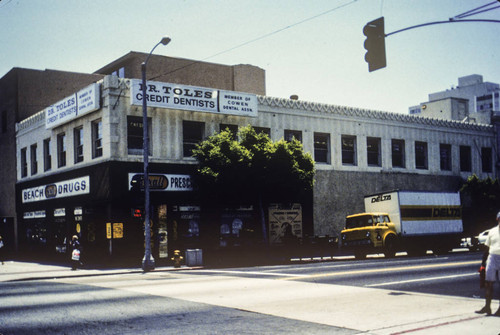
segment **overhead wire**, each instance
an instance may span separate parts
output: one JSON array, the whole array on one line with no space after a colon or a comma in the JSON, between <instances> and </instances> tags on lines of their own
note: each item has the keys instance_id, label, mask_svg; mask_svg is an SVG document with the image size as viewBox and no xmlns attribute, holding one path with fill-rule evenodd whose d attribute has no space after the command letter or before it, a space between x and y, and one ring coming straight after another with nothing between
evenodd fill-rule
<instances>
[{"instance_id":1,"label":"overhead wire","mask_svg":"<svg viewBox=\"0 0 500 335\"><path fill-rule=\"evenodd\" d=\"M331 13L338 10L343 8L349 6L358 1L359 0L352 0L349 2L341 5L318 14L307 18L287 26L265 34L232 47L225 50L221 51L197 61L194 61L184 66L180 67L150 78L152 80L162 76L167 75L186 68L193 65L207 60L226 53L261 40L277 34L289 29Z\"/></svg>"}]
</instances>

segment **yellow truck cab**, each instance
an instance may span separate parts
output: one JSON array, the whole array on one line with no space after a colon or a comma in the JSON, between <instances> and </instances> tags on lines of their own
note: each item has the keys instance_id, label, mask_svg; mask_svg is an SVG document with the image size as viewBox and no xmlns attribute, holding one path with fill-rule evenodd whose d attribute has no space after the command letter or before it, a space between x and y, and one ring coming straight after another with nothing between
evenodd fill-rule
<instances>
[{"instance_id":1,"label":"yellow truck cab","mask_svg":"<svg viewBox=\"0 0 500 335\"><path fill-rule=\"evenodd\" d=\"M394 224L387 213L381 213L375 212L373 213L362 213L350 215L346 217L346 222L345 229L341 231L341 248L353 251L357 258L365 258L367 253L372 253L383 252L386 257L394 257L396 250L397 232Z\"/></svg>"}]
</instances>

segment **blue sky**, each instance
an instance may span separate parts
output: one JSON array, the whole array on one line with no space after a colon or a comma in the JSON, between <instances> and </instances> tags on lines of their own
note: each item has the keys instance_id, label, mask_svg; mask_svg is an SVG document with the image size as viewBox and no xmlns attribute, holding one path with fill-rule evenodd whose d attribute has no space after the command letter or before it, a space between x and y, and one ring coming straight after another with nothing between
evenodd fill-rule
<instances>
[{"instance_id":1,"label":"blue sky","mask_svg":"<svg viewBox=\"0 0 500 335\"><path fill-rule=\"evenodd\" d=\"M369 74L365 60L363 26L368 22L381 16L385 16L385 32L389 33L410 26L427 22L444 20L493 1L489 0L275 0L133 0L0 0L0 78L14 67L82 72L93 72L130 51L148 52L165 35L172 38L172 42L155 50L155 54L227 64L251 64L266 69L267 96L288 97L295 93L302 100L403 113L408 113L408 107L426 101L430 93L450 88L458 83L458 77L474 74L482 74L485 81L500 83L500 24L484 23L455 23L425 27L389 36L386 40L387 67ZM500 20L500 9L469 18Z\"/></svg>"}]
</instances>

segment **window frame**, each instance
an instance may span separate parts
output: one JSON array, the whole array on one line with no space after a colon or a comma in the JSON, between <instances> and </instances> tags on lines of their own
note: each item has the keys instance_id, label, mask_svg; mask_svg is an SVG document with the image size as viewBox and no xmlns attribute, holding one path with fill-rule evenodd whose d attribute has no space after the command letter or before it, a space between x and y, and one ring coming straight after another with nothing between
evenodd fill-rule
<instances>
[{"instance_id":1,"label":"window frame","mask_svg":"<svg viewBox=\"0 0 500 335\"><path fill-rule=\"evenodd\" d=\"M30 146L30 169L31 175L35 175L38 173L38 169L37 148L38 147L37 143L35 143Z\"/></svg>"},{"instance_id":2,"label":"window frame","mask_svg":"<svg viewBox=\"0 0 500 335\"><path fill-rule=\"evenodd\" d=\"M472 172L472 153L471 146L465 145L460 145L459 150L460 168L460 172Z\"/></svg>"},{"instance_id":3,"label":"window frame","mask_svg":"<svg viewBox=\"0 0 500 335\"><path fill-rule=\"evenodd\" d=\"M291 143L294 138L301 143L302 143L302 131L298 130L285 129L284 132L284 140Z\"/></svg>"},{"instance_id":4,"label":"window frame","mask_svg":"<svg viewBox=\"0 0 500 335\"><path fill-rule=\"evenodd\" d=\"M143 117L141 116L127 115L127 151L129 155L143 155L144 140L143 135ZM150 139L148 143L148 155L151 156L152 152L152 143L151 139L152 129L152 120L149 116L147 119L148 125L148 138ZM131 143L134 144L131 148Z\"/></svg>"},{"instance_id":5,"label":"window frame","mask_svg":"<svg viewBox=\"0 0 500 335\"><path fill-rule=\"evenodd\" d=\"M391 159L392 167L395 168L406 168L406 157L405 140L403 139L391 139ZM399 152L397 151L398 149L396 149L396 145L399 146ZM396 164L399 160L400 164Z\"/></svg>"},{"instance_id":6,"label":"window frame","mask_svg":"<svg viewBox=\"0 0 500 335\"><path fill-rule=\"evenodd\" d=\"M354 135L341 135L341 151L342 165L351 166L357 166L357 137ZM347 141L352 142L347 144Z\"/></svg>"},{"instance_id":7,"label":"window frame","mask_svg":"<svg viewBox=\"0 0 500 335\"><path fill-rule=\"evenodd\" d=\"M73 133L74 139L73 137L74 143L74 163L76 164L84 161L84 137L83 126L79 126L74 128Z\"/></svg>"},{"instance_id":8,"label":"window frame","mask_svg":"<svg viewBox=\"0 0 500 335\"><path fill-rule=\"evenodd\" d=\"M439 149L440 161L440 170L443 171L452 171L452 148L451 144L444 143L440 143Z\"/></svg>"},{"instance_id":9,"label":"window frame","mask_svg":"<svg viewBox=\"0 0 500 335\"><path fill-rule=\"evenodd\" d=\"M102 119L98 119L91 122L91 126L92 148L92 159L96 158L101 157L103 156L102 137Z\"/></svg>"},{"instance_id":10,"label":"window frame","mask_svg":"<svg viewBox=\"0 0 500 335\"><path fill-rule=\"evenodd\" d=\"M58 168L64 167L67 163L66 158L67 151L66 146L66 134L63 132L57 135L57 154Z\"/></svg>"},{"instance_id":11,"label":"window frame","mask_svg":"<svg viewBox=\"0 0 500 335\"><path fill-rule=\"evenodd\" d=\"M330 164L330 158L331 146L330 141L331 141L329 133L314 132L313 139L314 159L316 163L326 164Z\"/></svg>"},{"instance_id":12,"label":"window frame","mask_svg":"<svg viewBox=\"0 0 500 335\"><path fill-rule=\"evenodd\" d=\"M28 171L27 152L27 147L23 147L25 148L21 148L20 155L20 170L21 178L27 177L28 175Z\"/></svg>"},{"instance_id":13,"label":"window frame","mask_svg":"<svg viewBox=\"0 0 500 335\"><path fill-rule=\"evenodd\" d=\"M380 167L382 166L381 159L382 155L381 154L381 138L379 137L368 137L366 138L367 160L367 165L369 166L376 167ZM369 149L376 146L376 150L371 150Z\"/></svg>"},{"instance_id":14,"label":"window frame","mask_svg":"<svg viewBox=\"0 0 500 335\"><path fill-rule=\"evenodd\" d=\"M199 143L204 140L205 134L205 123L203 122L195 121L183 120L182 140L183 156L184 158L188 158L192 157L192 151L195 147Z\"/></svg>"},{"instance_id":15,"label":"window frame","mask_svg":"<svg viewBox=\"0 0 500 335\"><path fill-rule=\"evenodd\" d=\"M44 171L48 171L52 169L52 164L51 145L51 138L45 138L43 142L43 146L44 164Z\"/></svg>"},{"instance_id":16,"label":"window frame","mask_svg":"<svg viewBox=\"0 0 500 335\"><path fill-rule=\"evenodd\" d=\"M491 147L481 147L481 168L483 173L492 173L493 171L493 151Z\"/></svg>"},{"instance_id":17,"label":"window frame","mask_svg":"<svg viewBox=\"0 0 500 335\"><path fill-rule=\"evenodd\" d=\"M428 143L423 141L415 141L414 147L415 149L415 168L417 169L424 170L428 170Z\"/></svg>"}]
</instances>

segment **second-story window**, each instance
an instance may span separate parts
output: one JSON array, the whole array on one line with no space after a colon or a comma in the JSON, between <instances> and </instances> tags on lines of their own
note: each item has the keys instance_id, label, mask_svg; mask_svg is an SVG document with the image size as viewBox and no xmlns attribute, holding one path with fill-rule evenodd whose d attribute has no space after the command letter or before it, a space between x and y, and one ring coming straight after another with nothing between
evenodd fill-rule
<instances>
[{"instance_id":1,"label":"second-story window","mask_svg":"<svg viewBox=\"0 0 500 335\"><path fill-rule=\"evenodd\" d=\"M102 122L100 119L92 122L92 157L94 158L101 157L103 154L102 141Z\"/></svg>"},{"instance_id":2,"label":"second-story window","mask_svg":"<svg viewBox=\"0 0 500 335\"><path fill-rule=\"evenodd\" d=\"M482 146L481 151L481 152L482 172L487 173L491 173L492 171L492 148L490 147L483 147Z\"/></svg>"},{"instance_id":3,"label":"second-story window","mask_svg":"<svg viewBox=\"0 0 500 335\"><path fill-rule=\"evenodd\" d=\"M427 169L428 167L428 153L427 144L426 142L416 141L415 144L415 165L416 169Z\"/></svg>"},{"instance_id":4,"label":"second-story window","mask_svg":"<svg viewBox=\"0 0 500 335\"><path fill-rule=\"evenodd\" d=\"M57 135L57 149L58 167L62 167L66 166L66 137L65 133L61 133Z\"/></svg>"},{"instance_id":5,"label":"second-story window","mask_svg":"<svg viewBox=\"0 0 500 335\"><path fill-rule=\"evenodd\" d=\"M49 138L48 138L43 141L43 147L44 167L44 171L46 171L51 170L52 166L51 144L51 139Z\"/></svg>"},{"instance_id":6,"label":"second-story window","mask_svg":"<svg viewBox=\"0 0 500 335\"><path fill-rule=\"evenodd\" d=\"M27 177L28 173L27 156L27 148L22 148L20 154L20 161L21 177Z\"/></svg>"},{"instance_id":7,"label":"second-story window","mask_svg":"<svg viewBox=\"0 0 500 335\"><path fill-rule=\"evenodd\" d=\"M322 133L314 133L314 158L315 162L320 163L325 163L330 164L330 134Z\"/></svg>"},{"instance_id":8,"label":"second-story window","mask_svg":"<svg viewBox=\"0 0 500 335\"><path fill-rule=\"evenodd\" d=\"M297 130L291 130L285 129L284 132L284 137L285 141L291 142L294 139L302 143L302 132Z\"/></svg>"},{"instance_id":9,"label":"second-story window","mask_svg":"<svg viewBox=\"0 0 500 335\"><path fill-rule=\"evenodd\" d=\"M74 162L77 163L82 162L84 159L83 146L83 127L78 127L74 129Z\"/></svg>"},{"instance_id":10,"label":"second-story window","mask_svg":"<svg viewBox=\"0 0 500 335\"><path fill-rule=\"evenodd\" d=\"M220 130L221 132L225 130L229 130L231 132L233 139L236 139L237 137L238 129L238 125L224 124L220 124Z\"/></svg>"},{"instance_id":11,"label":"second-story window","mask_svg":"<svg viewBox=\"0 0 500 335\"><path fill-rule=\"evenodd\" d=\"M471 172L471 147L469 146L460 146L460 171L463 172Z\"/></svg>"},{"instance_id":12,"label":"second-story window","mask_svg":"<svg viewBox=\"0 0 500 335\"><path fill-rule=\"evenodd\" d=\"M371 137L367 137L367 162L369 166L381 166L381 139L379 138Z\"/></svg>"},{"instance_id":13,"label":"second-story window","mask_svg":"<svg viewBox=\"0 0 500 335\"><path fill-rule=\"evenodd\" d=\"M139 155L143 154L143 118L138 116L127 116L127 137L128 153L134 155ZM152 143L151 139L152 129L151 122L151 118L148 118L148 129L149 145L148 152L150 156L151 154Z\"/></svg>"},{"instance_id":14,"label":"second-story window","mask_svg":"<svg viewBox=\"0 0 500 335\"><path fill-rule=\"evenodd\" d=\"M451 171L452 169L451 145L449 144L440 144L440 169L443 171Z\"/></svg>"},{"instance_id":15,"label":"second-story window","mask_svg":"<svg viewBox=\"0 0 500 335\"><path fill-rule=\"evenodd\" d=\"M392 159L392 166L398 168L405 168L405 141L400 139L392 139L391 143Z\"/></svg>"},{"instance_id":16,"label":"second-story window","mask_svg":"<svg viewBox=\"0 0 500 335\"><path fill-rule=\"evenodd\" d=\"M356 137L354 136L346 135L342 135L341 138L342 160L342 164L347 165L357 165L356 142Z\"/></svg>"},{"instance_id":17,"label":"second-story window","mask_svg":"<svg viewBox=\"0 0 500 335\"><path fill-rule=\"evenodd\" d=\"M204 136L204 132L205 124L202 122L187 121L183 121L183 157L192 157L192 150L195 148L196 144L202 141Z\"/></svg>"},{"instance_id":18,"label":"second-story window","mask_svg":"<svg viewBox=\"0 0 500 335\"><path fill-rule=\"evenodd\" d=\"M31 175L33 175L37 174L38 170L37 150L37 144L34 144L30 146L30 155Z\"/></svg>"}]
</instances>

